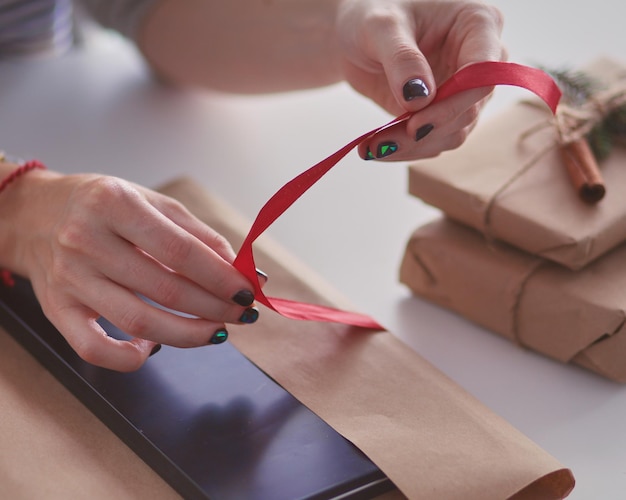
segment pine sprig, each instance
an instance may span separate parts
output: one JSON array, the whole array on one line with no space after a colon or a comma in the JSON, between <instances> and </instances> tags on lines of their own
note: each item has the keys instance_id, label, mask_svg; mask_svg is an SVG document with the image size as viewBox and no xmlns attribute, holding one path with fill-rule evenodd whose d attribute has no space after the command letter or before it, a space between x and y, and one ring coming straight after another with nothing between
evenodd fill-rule
<instances>
[{"instance_id":1,"label":"pine sprig","mask_svg":"<svg viewBox=\"0 0 626 500\"><path fill-rule=\"evenodd\" d=\"M612 111L597 125L586 136L595 157L599 161L609 156L615 143L626 145L626 105ZM552 76L563 93L563 102L574 107L582 105L596 92L602 88L599 82L583 72L566 69L553 70L543 69Z\"/></svg>"},{"instance_id":2,"label":"pine sprig","mask_svg":"<svg viewBox=\"0 0 626 500\"><path fill-rule=\"evenodd\" d=\"M563 93L563 101L572 106L579 106L585 103L598 88L598 84L593 79L583 72L563 69L557 70L549 70L547 71L553 78Z\"/></svg>"}]
</instances>

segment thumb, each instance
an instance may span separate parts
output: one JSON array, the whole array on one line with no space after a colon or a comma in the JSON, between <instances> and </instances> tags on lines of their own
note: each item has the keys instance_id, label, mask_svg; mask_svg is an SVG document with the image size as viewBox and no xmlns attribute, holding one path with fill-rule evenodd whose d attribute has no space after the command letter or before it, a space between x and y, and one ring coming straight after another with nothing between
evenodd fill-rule
<instances>
[{"instance_id":1,"label":"thumb","mask_svg":"<svg viewBox=\"0 0 626 500\"><path fill-rule=\"evenodd\" d=\"M384 41L379 45L379 59L382 63L390 90L401 108L407 111L417 111L427 106L435 96L436 86L434 75L428 61L415 42L413 34L397 25L398 31L392 36L384 37Z\"/></svg>"}]
</instances>

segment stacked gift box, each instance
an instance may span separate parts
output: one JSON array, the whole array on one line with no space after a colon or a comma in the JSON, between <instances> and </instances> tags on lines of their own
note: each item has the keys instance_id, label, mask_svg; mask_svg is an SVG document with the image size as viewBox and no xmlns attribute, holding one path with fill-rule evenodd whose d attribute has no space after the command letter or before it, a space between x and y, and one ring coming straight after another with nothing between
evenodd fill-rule
<instances>
[{"instance_id":1,"label":"stacked gift box","mask_svg":"<svg viewBox=\"0 0 626 500\"><path fill-rule=\"evenodd\" d=\"M409 193L442 210L442 217L416 230L407 245L400 272L401 281L416 294L449 309L521 345L563 362L577 364L617 381L626 382L626 148L617 145L599 164L607 194L597 203L582 200L574 187L565 167L562 152L564 132L559 108L556 120L547 109L534 102L518 102L478 126L462 147L432 160L421 161L409 167ZM611 99L626 94L626 68L613 61L603 60L594 61L588 71L606 88L612 89ZM599 101L593 107L600 113L610 113L610 107Z\"/></svg>"}]
</instances>

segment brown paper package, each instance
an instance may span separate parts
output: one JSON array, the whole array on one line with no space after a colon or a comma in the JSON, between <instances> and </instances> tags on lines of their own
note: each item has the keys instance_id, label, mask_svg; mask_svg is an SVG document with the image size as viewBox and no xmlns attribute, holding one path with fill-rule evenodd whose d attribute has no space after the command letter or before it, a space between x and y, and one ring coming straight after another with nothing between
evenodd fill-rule
<instances>
[{"instance_id":1,"label":"brown paper package","mask_svg":"<svg viewBox=\"0 0 626 500\"><path fill-rule=\"evenodd\" d=\"M416 230L408 243L400 270L400 279L418 295L460 314L469 319L522 345L565 363L576 363L615 381L626 382L626 313L626 244L620 246L581 270L573 271L555 263L519 250L509 245L486 240L480 233L443 217Z\"/></svg>"},{"instance_id":2,"label":"brown paper package","mask_svg":"<svg viewBox=\"0 0 626 500\"><path fill-rule=\"evenodd\" d=\"M579 269L626 239L626 197L623 192L626 181L626 148L616 146L610 156L600 164L607 191L605 198L594 206L580 200L568 177L557 146L557 135L547 108L536 103L520 102L497 114L478 126L461 148L436 158L411 165L409 171L409 190L411 194L440 209L450 217L497 239L507 242L528 252L553 260L573 269ZM603 59L597 61L589 68L593 75L608 83L626 85L626 69L613 61Z\"/></svg>"},{"instance_id":3,"label":"brown paper package","mask_svg":"<svg viewBox=\"0 0 626 500\"><path fill-rule=\"evenodd\" d=\"M566 497L574 486L573 475L559 462L447 378L389 332L369 332L342 325L291 321L263 308L260 320L254 325L230 328L232 343L285 388L369 456L387 474L406 497L424 500L556 499ZM53 484L56 492L89 493L89 498L110 498L111 491L126 491L119 498L171 498L172 492L99 423L33 361L6 363L0 358L0 401L5 402L0 423L2 456L0 477L13 477L9 492L25 498L48 493L47 484ZM307 268L264 236L256 247L257 265L271 276L265 291L274 295L344 307L349 305ZM237 244L250 226L248 221L189 181L183 180L168 185L160 191L180 200L195 214ZM117 454L125 466L123 471L139 475L134 488L124 475L115 479L109 472ZM8 340L10 349L0 351L0 357L13 357L20 348ZM49 394L54 394L54 410L40 417L41 406L51 406ZM66 458L75 467L72 474L61 476ZM19 436L31 436L29 453L22 452L24 441ZM92 433L107 446L93 446L89 438ZM56 451L54 463L46 459L50 446ZM46 422L45 433L37 427L42 418ZM72 431L64 422L70 421L77 427ZM63 433L53 432L55 427L65 429ZM15 408L11 402L16 399L21 403ZM19 358L30 358L24 353L19 353ZM62 485L55 477L65 477ZM37 374L37 380L31 383L33 373Z\"/></svg>"}]
</instances>

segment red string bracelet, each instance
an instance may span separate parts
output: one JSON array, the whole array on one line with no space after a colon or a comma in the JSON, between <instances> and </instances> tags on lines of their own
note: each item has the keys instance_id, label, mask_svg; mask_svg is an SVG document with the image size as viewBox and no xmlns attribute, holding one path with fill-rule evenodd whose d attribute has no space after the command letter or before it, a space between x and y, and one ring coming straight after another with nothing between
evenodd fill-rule
<instances>
[{"instance_id":1,"label":"red string bracelet","mask_svg":"<svg viewBox=\"0 0 626 500\"><path fill-rule=\"evenodd\" d=\"M19 166L15 169L0 182L0 194L5 190L7 186L21 176L32 170L37 169L46 169L46 166L38 160L32 160L24 163Z\"/></svg>"},{"instance_id":2,"label":"red string bracelet","mask_svg":"<svg viewBox=\"0 0 626 500\"><path fill-rule=\"evenodd\" d=\"M46 166L38 160L32 160L24 163L17 167L13 171L0 181L0 194L6 189L8 185L15 181L16 179L34 169L46 169ZM11 274L11 272L5 269L0 269L0 279L4 285L10 287L14 286L15 282ZM0 160L4 160L4 156L0 154Z\"/></svg>"}]
</instances>

